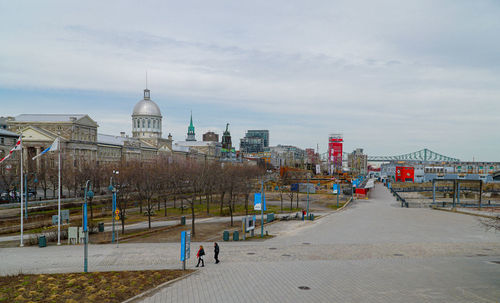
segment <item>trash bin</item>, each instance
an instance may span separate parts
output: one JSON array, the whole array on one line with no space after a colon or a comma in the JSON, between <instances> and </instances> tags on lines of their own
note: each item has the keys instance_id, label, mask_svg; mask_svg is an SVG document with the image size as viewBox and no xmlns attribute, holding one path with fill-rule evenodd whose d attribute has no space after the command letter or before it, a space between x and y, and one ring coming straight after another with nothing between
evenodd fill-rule
<instances>
[{"instance_id":1,"label":"trash bin","mask_svg":"<svg viewBox=\"0 0 500 303\"><path fill-rule=\"evenodd\" d=\"M38 239L38 243L39 247L46 247L46 238L43 234L42 236L39 236Z\"/></svg>"},{"instance_id":2,"label":"trash bin","mask_svg":"<svg viewBox=\"0 0 500 303\"><path fill-rule=\"evenodd\" d=\"M186 225L186 217L185 216L181 216L181 225Z\"/></svg>"},{"instance_id":3,"label":"trash bin","mask_svg":"<svg viewBox=\"0 0 500 303\"><path fill-rule=\"evenodd\" d=\"M266 220L267 218L267 223L269 223L273 221L274 221L274 213L269 213L268 215L267 213Z\"/></svg>"},{"instance_id":4,"label":"trash bin","mask_svg":"<svg viewBox=\"0 0 500 303\"><path fill-rule=\"evenodd\" d=\"M309 220L310 218L310 221L314 221L314 214L311 213L310 216Z\"/></svg>"},{"instance_id":5,"label":"trash bin","mask_svg":"<svg viewBox=\"0 0 500 303\"><path fill-rule=\"evenodd\" d=\"M229 233L228 231L224 231L223 234L223 240L225 241L229 241Z\"/></svg>"},{"instance_id":6,"label":"trash bin","mask_svg":"<svg viewBox=\"0 0 500 303\"><path fill-rule=\"evenodd\" d=\"M238 231L234 231L233 234L233 241L239 241L239 233Z\"/></svg>"},{"instance_id":7,"label":"trash bin","mask_svg":"<svg viewBox=\"0 0 500 303\"><path fill-rule=\"evenodd\" d=\"M98 225L98 231L100 232L104 232L104 223L102 222L101 221Z\"/></svg>"}]
</instances>

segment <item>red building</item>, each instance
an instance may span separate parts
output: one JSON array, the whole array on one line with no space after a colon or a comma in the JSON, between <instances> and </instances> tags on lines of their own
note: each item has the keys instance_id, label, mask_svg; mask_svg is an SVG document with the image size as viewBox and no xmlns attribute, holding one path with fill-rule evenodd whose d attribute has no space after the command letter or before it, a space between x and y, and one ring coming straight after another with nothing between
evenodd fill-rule
<instances>
[{"instance_id":1,"label":"red building","mask_svg":"<svg viewBox=\"0 0 500 303\"><path fill-rule=\"evenodd\" d=\"M400 166L396 166L396 175L395 173L396 178L396 182L410 182L408 181L414 182L414 167L408 167Z\"/></svg>"},{"instance_id":2,"label":"red building","mask_svg":"<svg viewBox=\"0 0 500 303\"><path fill-rule=\"evenodd\" d=\"M329 136L328 149L328 154L330 163L333 165L335 169L341 169L342 167L342 162L343 142L343 138L342 134L330 134Z\"/></svg>"}]
</instances>

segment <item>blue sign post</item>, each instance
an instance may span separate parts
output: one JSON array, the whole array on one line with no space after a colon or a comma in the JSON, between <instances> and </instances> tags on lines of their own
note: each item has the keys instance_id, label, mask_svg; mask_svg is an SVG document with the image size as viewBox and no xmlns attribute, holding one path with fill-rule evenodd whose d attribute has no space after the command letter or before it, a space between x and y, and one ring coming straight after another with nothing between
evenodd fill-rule
<instances>
[{"instance_id":1,"label":"blue sign post","mask_svg":"<svg viewBox=\"0 0 500 303\"><path fill-rule=\"evenodd\" d=\"M190 258L190 244L191 238L190 231L182 231L181 234L181 254L180 259L183 263L183 270L187 269L186 268L185 263L186 265L186 260Z\"/></svg>"},{"instance_id":2,"label":"blue sign post","mask_svg":"<svg viewBox=\"0 0 500 303\"><path fill-rule=\"evenodd\" d=\"M87 200L89 189L90 180L87 180L85 188L85 193L83 209L83 229L85 237L84 242L84 272L87 273L88 271L88 221L87 216L88 218L87 211Z\"/></svg>"}]
</instances>

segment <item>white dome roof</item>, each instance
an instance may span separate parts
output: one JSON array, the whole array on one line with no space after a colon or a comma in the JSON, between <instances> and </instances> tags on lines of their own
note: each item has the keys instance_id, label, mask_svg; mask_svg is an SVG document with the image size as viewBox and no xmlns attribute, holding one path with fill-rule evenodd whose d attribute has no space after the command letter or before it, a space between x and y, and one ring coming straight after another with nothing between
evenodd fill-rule
<instances>
[{"instance_id":1,"label":"white dome roof","mask_svg":"<svg viewBox=\"0 0 500 303\"><path fill-rule=\"evenodd\" d=\"M144 99L138 102L134 107L133 114L134 116L138 115L143 116L157 116L161 117L161 112L157 104L150 99L149 96L149 90L146 89L144 92Z\"/></svg>"}]
</instances>

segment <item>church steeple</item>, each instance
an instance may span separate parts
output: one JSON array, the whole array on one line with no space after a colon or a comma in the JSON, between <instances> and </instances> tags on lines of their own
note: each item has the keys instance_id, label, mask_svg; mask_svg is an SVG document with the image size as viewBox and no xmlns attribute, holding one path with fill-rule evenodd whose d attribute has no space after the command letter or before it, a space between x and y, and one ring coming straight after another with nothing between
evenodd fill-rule
<instances>
[{"instance_id":1,"label":"church steeple","mask_svg":"<svg viewBox=\"0 0 500 303\"><path fill-rule=\"evenodd\" d=\"M192 116L192 112L191 110L190 123L190 124L188 128L187 138L186 141L196 141L195 134L195 129L193 123Z\"/></svg>"}]
</instances>

